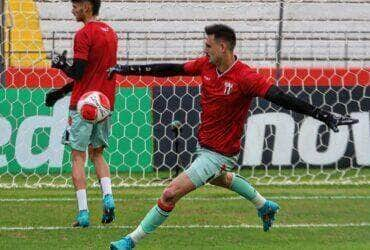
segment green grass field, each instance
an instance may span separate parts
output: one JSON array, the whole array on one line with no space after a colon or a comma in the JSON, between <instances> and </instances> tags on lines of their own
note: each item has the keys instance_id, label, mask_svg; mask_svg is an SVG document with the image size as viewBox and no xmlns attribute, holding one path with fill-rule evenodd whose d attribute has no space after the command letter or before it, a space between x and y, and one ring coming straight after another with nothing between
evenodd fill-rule
<instances>
[{"instance_id":1,"label":"green grass field","mask_svg":"<svg viewBox=\"0 0 370 250\"><path fill-rule=\"evenodd\" d=\"M180 202L164 225L138 245L136 249L370 249L370 189L368 185L351 186L263 186L257 187L262 194L278 202L282 206L273 229L269 233L264 233L254 208L248 201L241 199L230 191L215 187L207 186L196 191ZM50 188L36 189L0 189L0 249L108 249L110 241L116 240L132 230L156 201L164 187L139 188L131 187L114 189L117 207L117 220L107 227L100 224L101 209L100 190L95 188L88 191L92 227L84 229L74 229L70 227L76 211L73 189L54 189Z\"/></svg>"}]
</instances>

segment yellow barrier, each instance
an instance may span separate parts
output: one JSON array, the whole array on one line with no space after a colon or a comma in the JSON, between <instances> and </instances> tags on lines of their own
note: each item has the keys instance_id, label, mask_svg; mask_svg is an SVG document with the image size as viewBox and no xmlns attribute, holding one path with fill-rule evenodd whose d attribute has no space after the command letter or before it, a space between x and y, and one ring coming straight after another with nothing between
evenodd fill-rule
<instances>
[{"instance_id":1,"label":"yellow barrier","mask_svg":"<svg viewBox=\"0 0 370 250\"><path fill-rule=\"evenodd\" d=\"M6 54L8 56L7 60L10 64L7 66L24 67L44 67L50 64L46 57L45 49L44 48L40 26L39 15L36 3L32 0L7 0L8 15L6 17L7 27L10 27L9 31L7 35Z\"/></svg>"}]
</instances>

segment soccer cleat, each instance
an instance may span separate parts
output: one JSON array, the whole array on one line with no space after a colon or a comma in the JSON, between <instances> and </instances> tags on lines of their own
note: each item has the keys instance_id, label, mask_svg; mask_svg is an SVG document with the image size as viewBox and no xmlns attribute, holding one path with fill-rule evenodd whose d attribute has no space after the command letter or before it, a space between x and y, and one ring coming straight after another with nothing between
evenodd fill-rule
<instances>
[{"instance_id":1,"label":"soccer cleat","mask_svg":"<svg viewBox=\"0 0 370 250\"><path fill-rule=\"evenodd\" d=\"M275 215L280 207L279 206L278 204L272 201L267 200L263 206L262 208L258 209L258 215L261 219L263 223L263 229L266 233L269 230L273 223L275 219Z\"/></svg>"},{"instance_id":2,"label":"soccer cleat","mask_svg":"<svg viewBox=\"0 0 370 250\"><path fill-rule=\"evenodd\" d=\"M74 227L88 227L89 225L89 212L86 210L80 210L76 217L76 221L71 225Z\"/></svg>"},{"instance_id":3,"label":"soccer cleat","mask_svg":"<svg viewBox=\"0 0 370 250\"><path fill-rule=\"evenodd\" d=\"M113 196L110 194L106 195L105 195L103 199L103 214L101 222L104 224L108 224L112 222L115 218L115 212L114 214L115 206Z\"/></svg>"},{"instance_id":4,"label":"soccer cleat","mask_svg":"<svg viewBox=\"0 0 370 250\"><path fill-rule=\"evenodd\" d=\"M134 248L135 246L135 244L131 237L127 236L125 236L120 240L113 242L111 242L110 247L111 250L130 250Z\"/></svg>"}]
</instances>

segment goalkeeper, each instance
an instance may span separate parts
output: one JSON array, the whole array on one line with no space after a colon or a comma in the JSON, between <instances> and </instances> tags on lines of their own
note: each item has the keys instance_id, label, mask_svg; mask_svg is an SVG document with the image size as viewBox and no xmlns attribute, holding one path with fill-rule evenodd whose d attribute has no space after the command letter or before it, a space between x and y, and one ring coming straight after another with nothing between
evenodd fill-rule
<instances>
[{"instance_id":1,"label":"goalkeeper","mask_svg":"<svg viewBox=\"0 0 370 250\"><path fill-rule=\"evenodd\" d=\"M233 53L236 42L236 36L234 30L225 25L218 24L205 27L206 38L205 43L205 56L182 64L160 64L123 66L117 65L109 70L110 75L117 73L123 75L148 75L160 77L181 75L196 76L201 76L202 81L201 96L201 122L198 134L199 147L197 151L197 157L191 166L173 180L164 190L156 205L150 210L135 230L120 240L111 243L111 249L132 249L137 243L163 223L171 213L179 199L195 189L208 183L229 189L237 193L253 203L262 222L264 231L268 231L272 225L279 207L277 203L266 199L257 191L241 176L230 172L236 164L237 156L240 150L243 129L251 102L254 97L261 97L290 110L311 116L323 122L331 129L337 132L339 125L348 125L358 122L357 120L331 113L316 107L292 96L285 94L279 87L269 84L262 75L257 73L244 63L239 60Z\"/></svg>"},{"instance_id":2,"label":"goalkeeper","mask_svg":"<svg viewBox=\"0 0 370 250\"><path fill-rule=\"evenodd\" d=\"M94 165L96 173L100 183L103 196L103 210L102 223L109 223L113 221L115 217L114 211L115 207L114 200L112 194L111 182L109 168L103 156L104 148L108 146L108 138L110 130L110 118L103 121L98 124L92 124L82 119L76 110L77 102L84 93L91 91L99 91L106 95L109 99L111 107L114 107L115 87L115 79L108 80L106 70L116 64L117 46L117 36L114 30L106 24L97 20L101 2L100 0L72 0L72 12L78 22L83 22L85 25L76 34L74 40L74 52L73 65L68 65L66 57L66 51L61 55L53 53L52 64L53 68L61 69L70 78L74 80L61 88L52 90L46 95L46 106L53 106L57 100L64 97L68 93L72 91L71 99L69 109L69 125L63 137L63 143L69 145L72 149L72 179L75 187L78 207L79 211L72 226L85 227L89 226L89 213L87 201L85 172L84 168L86 160L86 151L89 150L89 157Z\"/></svg>"}]
</instances>

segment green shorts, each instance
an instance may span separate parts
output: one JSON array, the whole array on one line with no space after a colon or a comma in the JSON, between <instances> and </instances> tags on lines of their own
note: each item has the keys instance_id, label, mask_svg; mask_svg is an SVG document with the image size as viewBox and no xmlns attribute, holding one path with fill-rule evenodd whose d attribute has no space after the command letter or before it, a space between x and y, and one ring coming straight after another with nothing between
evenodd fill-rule
<instances>
[{"instance_id":1,"label":"green shorts","mask_svg":"<svg viewBox=\"0 0 370 250\"><path fill-rule=\"evenodd\" d=\"M72 149L80 151L86 151L89 145L92 145L93 148L108 147L108 138L111 129L110 122L111 117L109 117L105 120L99 123L95 124L90 123L82 119L82 118L75 110L70 110L69 117L69 124L66 129L63 135L62 143L66 145L70 145Z\"/></svg>"},{"instance_id":2,"label":"green shorts","mask_svg":"<svg viewBox=\"0 0 370 250\"><path fill-rule=\"evenodd\" d=\"M213 151L203 148L198 148L196 152L197 157L188 169L185 170L185 172L192 182L197 188L209 182L218 177L222 174L227 171L231 171L236 165L237 161L237 156L232 157L228 157Z\"/></svg>"}]
</instances>

